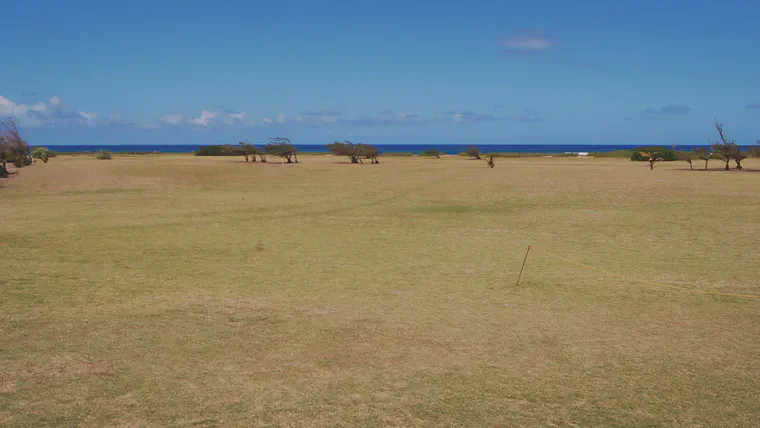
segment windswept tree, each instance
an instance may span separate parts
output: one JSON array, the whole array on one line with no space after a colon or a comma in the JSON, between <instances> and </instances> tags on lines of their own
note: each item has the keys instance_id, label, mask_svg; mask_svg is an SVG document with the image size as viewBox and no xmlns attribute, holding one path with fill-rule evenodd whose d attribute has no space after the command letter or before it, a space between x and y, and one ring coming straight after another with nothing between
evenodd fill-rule
<instances>
[{"instance_id":1,"label":"windswept tree","mask_svg":"<svg viewBox=\"0 0 760 428\"><path fill-rule=\"evenodd\" d=\"M742 155L736 156L739 147L733 141L726 138L723 129L723 124L717 122L716 119L715 125L720 137L721 141L713 143L711 146L712 152L725 162L725 170L730 170L729 163L731 160ZM737 161L737 169L741 169L741 159Z\"/></svg>"},{"instance_id":2,"label":"windswept tree","mask_svg":"<svg viewBox=\"0 0 760 428\"><path fill-rule=\"evenodd\" d=\"M472 146L470 146L467 150L466 152L467 156L480 160L481 158L481 151L478 147Z\"/></svg>"},{"instance_id":3,"label":"windswept tree","mask_svg":"<svg viewBox=\"0 0 760 428\"><path fill-rule=\"evenodd\" d=\"M698 147L693 149L694 155L700 159L705 161L704 170L707 170L709 160L711 159L713 155L710 151L709 149L702 147Z\"/></svg>"},{"instance_id":4,"label":"windswept tree","mask_svg":"<svg viewBox=\"0 0 760 428\"><path fill-rule=\"evenodd\" d=\"M655 151L641 151L639 154L647 159L650 170L653 170L655 162L660 161L664 160L663 159L660 153Z\"/></svg>"},{"instance_id":5,"label":"windswept tree","mask_svg":"<svg viewBox=\"0 0 760 428\"><path fill-rule=\"evenodd\" d=\"M363 144L361 143L354 146L356 156L359 158L359 162L362 163L361 160L362 158L371 160L371 164L379 164L379 150L375 145Z\"/></svg>"},{"instance_id":6,"label":"windswept tree","mask_svg":"<svg viewBox=\"0 0 760 428\"><path fill-rule=\"evenodd\" d=\"M277 137L273 138L270 138L270 143L266 145L266 152L271 155L285 159L287 163L299 163L297 156L297 150L291 143L289 139L281 137Z\"/></svg>"},{"instance_id":7,"label":"windswept tree","mask_svg":"<svg viewBox=\"0 0 760 428\"><path fill-rule=\"evenodd\" d=\"M6 177L10 174L7 169L7 163L11 162L17 167L22 167L31 164L32 160L30 154L30 147L20 134L13 118L0 120L0 160L3 164L0 168L0 177Z\"/></svg>"},{"instance_id":8,"label":"windswept tree","mask_svg":"<svg viewBox=\"0 0 760 428\"><path fill-rule=\"evenodd\" d=\"M425 156L434 157L438 159L440 159L440 155L441 153L438 149L432 148L428 149L427 149L420 153L420 155Z\"/></svg>"},{"instance_id":9,"label":"windswept tree","mask_svg":"<svg viewBox=\"0 0 760 428\"><path fill-rule=\"evenodd\" d=\"M356 145L348 141L340 142L336 141L326 146L330 152L337 156L346 156L350 159L351 163L359 163L359 155L357 151Z\"/></svg>"},{"instance_id":10,"label":"windswept tree","mask_svg":"<svg viewBox=\"0 0 760 428\"><path fill-rule=\"evenodd\" d=\"M677 151L676 154L676 158L679 160L685 161L689 164L690 170L693 170L693 166L692 161L693 161L693 157L692 153L685 151Z\"/></svg>"},{"instance_id":11,"label":"windswept tree","mask_svg":"<svg viewBox=\"0 0 760 428\"><path fill-rule=\"evenodd\" d=\"M243 156L247 164L251 158L253 162L256 162L256 155L259 151L254 145L244 142L239 142L237 146L231 146L226 143L223 147L223 151L227 153L231 153Z\"/></svg>"}]
</instances>

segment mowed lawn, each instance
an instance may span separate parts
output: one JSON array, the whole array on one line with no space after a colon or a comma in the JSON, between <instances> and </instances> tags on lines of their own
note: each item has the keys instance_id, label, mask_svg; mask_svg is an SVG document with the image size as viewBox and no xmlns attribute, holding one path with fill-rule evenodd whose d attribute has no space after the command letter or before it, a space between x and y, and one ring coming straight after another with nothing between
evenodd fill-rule
<instances>
[{"instance_id":1,"label":"mowed lawn","mask_svg":"<svg viewBox=\"0 0 760 428\"><path fill-rule=\"evenodd\" d=\"M760 425L760 298L760 244L760 172L689 171L684 162L658 163L652 172L644 164L615 159L498 158L495 170L463 157L425 158L382 157L380 165L352 165L332 156L301 156L301 165L247 164L240 158L207 158L184 155L116 156L109 161L64 156L24 169L0 190L2 213L0 300L0 425L11 427L76 426L94 427L235 426L461 426L651 426L752 427ZM521 285L514 285L528 245L533 246ZM747 169L760 169L760 160L746 160Z\"/></svg>"}]
</instances>

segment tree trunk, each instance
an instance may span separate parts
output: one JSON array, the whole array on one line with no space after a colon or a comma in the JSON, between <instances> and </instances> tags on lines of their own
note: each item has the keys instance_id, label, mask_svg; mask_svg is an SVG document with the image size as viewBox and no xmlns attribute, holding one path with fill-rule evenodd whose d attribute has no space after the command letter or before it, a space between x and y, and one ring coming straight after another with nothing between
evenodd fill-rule
<instances>
[{"instance_id":1,"label":"tree trunk","mask_svg":"<svg viewBox=\"0 0 760 428\"><path fill-rule=\"evenodd\" d=\"M688 162L690 166L690 170L694 170L693 169L692 161L690 160L688 161L686 162Z\"/></svg>"},{"instance_id":2,"label":"tree trunk","mask_svg":"<svg viewBox=\"0 0 760 428\"><path fill-rule=\"evenodd\" d=\"M297 156L297 155L295 152L294 155L293 154L295 161L295 163L299 163Z\"/></svg>"},{"instance_id":3,"label":"tree trunk","mask_svg":"<svg viewBox=\"0 0 760 428\"><path fill-rule=\"evenodd\" d=\"M725 162L725 166L724 170L728 171L730 168L729 164L730 160L731 159L726 159Z\"/></svg>"},{"instance_id":4,"label":"tree trunk","mask_svg":"<svg viewBox=\"0 0 760 428\"><path fill-rule=\"evenodd\" d=\"M0 178L6 178L10 175L9 174L7 170L7 161L5 160L2 161L2 166L0 169Z\"/></svg>"},{"instance_id":5,"label":"tree trunk","mask_svg":"<svg viewBox=\"0 0 760 428\"><path fill-rule=\"evenodd\" d=\"M705 165L704 170L707 170L708 166L709 159L706 159L705 161Z\"/></svg>"},{"instance_id":6,"label":"tree trunk","mask_svg":"<svg viewBox=\"0 0 760 428\"><path fill-rule=\"evenodd\" d=\"M650 160L649 163L650 170L653 170L654 163L655 162Z\"/></svg>"},{"instance_id":7,"label":"tree trunk","mask_svg":"<svg viewBox=\"0 0 760 428\"><path fill-rule=\"evenodd\" d=\"M741 165L741 160L737 160L735 159L736 166L735 169L740 170L744 169L743 168Z\"/></svg>"},{"instance_id":8,"label":"tree trunk","mask_svg":"<svg viewBox=\"0 0 760 428\"><path fill-rule=\"evenodd\" d=\"M359 163L359 159L355 156L350 156L351 163Z\"/></svg>"},{"instance_id":9,"label":"tree trunk","mask_svg":"<svg viewBox=\"0 0 760 428\"><path fill-rule=\"evenodd\" d=\"M248 155L244 155L244 157L247 164L249 161L249 157Z\"/></svg>"}]
</instances>

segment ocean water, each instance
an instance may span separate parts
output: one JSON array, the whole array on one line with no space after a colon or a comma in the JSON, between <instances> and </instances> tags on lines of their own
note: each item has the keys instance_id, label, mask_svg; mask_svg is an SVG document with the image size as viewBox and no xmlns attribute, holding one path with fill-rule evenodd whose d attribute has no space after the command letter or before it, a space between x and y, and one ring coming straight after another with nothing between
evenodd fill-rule
<instances>
[{"instance_id":1,"label":"ocean water","mask_svg":"<svg viewBox=\"0 0 760 428\"><path fill-rule=\"evenodd\" d=\"M503 153L507 152L514 153L543 153L608 152L617 150L634 149L642 145L606 145L564 144L550 145L516 144L492 145L477 145L483 153ZM133 152L189 153L193 152L198 149L201 145L139 145L61 145L47 146L52 150L63 153L80 152L93 152L103 149L116 153ZM465 151L471 145L453 144L376 144L381 153L419 153L428 149L439 149L442 153L457 154ZM324 145L301 145L295 144L296 148L301 152L329 152ZM691 146L683 145L676 148L680 150L690 150L698 145Z\"/></svg>"}]
</instances>

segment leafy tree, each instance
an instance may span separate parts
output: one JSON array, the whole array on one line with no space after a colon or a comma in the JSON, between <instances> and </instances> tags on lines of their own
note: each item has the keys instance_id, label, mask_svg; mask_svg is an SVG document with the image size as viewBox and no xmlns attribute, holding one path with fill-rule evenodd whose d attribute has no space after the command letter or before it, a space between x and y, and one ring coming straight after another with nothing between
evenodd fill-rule
<instances>
[{"instance_id":1,"label":"leafy tree","mask_svg":"<svg viewBox=\"0 0 760 428\"><path fill-rule=\"evenodd\" d=\"M440 151L437 149L432 148L424 151L420 153L420 155L425 156L435 157L439 159L440 159Z\"/></svg>"},{"instance_id":2,"label":"leafy tree","mask_svg":"<svg viewBox=\"0 0 760 428\"><path fill-rule=\"evenodd\" d=\"M670 148L668 148L661 146L649 146L647 147L642 147L635 149L631 155L631 161L649 161L649 154L656 152L661 161L673 161L678 160L675 151Z\"/></svg>"},{"instance_id":3,"label":"leafy tree","mask_svg":"<svg viewBox=\"0 0 760 428\"><path fill-rule=\"evenodd\" d=\"M289 163L299 163L297 156L297 149L291 144L289 139L281 137L276 137L274 138L270 138L271 143L267 144L265 150L268 154L285 159Z\"/></svg>"},{"instance_id":4,"label":"leafy tree","mask_svg":"<svg viewBox=\"0 0 760 428\"><path fill-rule=\"evenodd\" d=\"M700 159L705 161L705 164L704 169L707 170L709 160L712 158L713 154L706 148L702 147L698 147L693 149L694 155Z\"/></svg>"},{"instance_id":5,"label":"leafy tree","mask_svg":"<svg viewBox=\"0 0 760 428\"><path fill-rule=\"evenodd\" d=\"M45 147L35 147L31 152L31 156L35 159L39 159L43 161L43 163L47 163L50 157L55 157L55 153Z\"/></svg>"},{"instance_id":6,"label":"leafy tree","mask_svg":"<svg viewBox=\"0 0 760 428\"><path fill-rule=\"evenodd\" d=\"M472 146L471 146L467 149L466 154L469 156L479 160L481 159L481 151L478 147Z\"/></svg>"},{"instance_id":7,"label":"leafy tree","mask_svg":"<svg viewBox=\"0 0 760 428\"><path fill-rule=\"evenodd\" d=\"M685 151L679 151L675 153L678 160L682 160L688 163L690 167L690 170L693 170L693 167L692 162L693 158L692 153Z\"/></svg>"},{"instance_id":8,"label":"leafy tree","mask_svg":"<svg viewBox=\"0 0 760 428\"><path fill-rule=\"evenodd\" d=\"M372 164L379 164L379 150L376 146L367 144L361 144L361 143L354 146L356 156L359 158L360 164L362 158L366 159L370 159Z\"/></svg>"},{"instance_id":9,"label":"leafy tree","mask_svg":"<svg viewBox=\"0 0 760 428\"><path fill-rule=\"evenodd\" d=\"M3 164L0 168L0 177L8 177L9 173L7 169L7 163L10 162L19 168L31 164L32 160L30 156L30 147L20 134L13 118L0 120L0 160Z\"/></svg>"},{"instance_id":10,"label":"leafy tree","mask_svg":"<svg viewBox=\"0 0 760 428\"><path fill-rule=\"evenodd\" d=\"M336 141L326 146L330 152L337 156L346 156L350 158L351 163L359 163L359 157L357 153L356 146L349 141L340 142Z\"/></svg>"},{"instance_id":11,"label":"leafy tree","mask_svg":"<svg viewBox=\"0 0 760 428\"><path fill-rule=\"evenodd\" d=\"M661 153L657 151L642 151L638 154L648 160L650 170L653 170L654 164L655 162L664 160L663 159Z\"/></svg>"},{"instance_id":12,"label":"leafy tree","mask_svg":"<svg viewBox=\"0 0 760 428\"><path fill-rule=\"evenodd\" d=\"M239 142L237 146L232 146L225 144L223 147L223 151L226 153L230 153L243 156L247 164L251 157L253 162L256 162L256 155L258 152L258 150L254 145L243 142Z\"/></svg>"},{"instance_id":13,"label":"leafy tree","mask_svg":"<svg viewBox=\"0 0 760 428\"><path fill-rule=\"evenodd\" d=\"M715 125L721 140L712 144L711 147L712 151L721 159L725 162L725 170L729 170L729 164L730 160L734 159L737 165L737 169L742 170L741 162L744 158L740 151L739 147L733 141L726 138L723 129L723 124L717 122L717 119Z\"/></svg>"}]
</instances>

